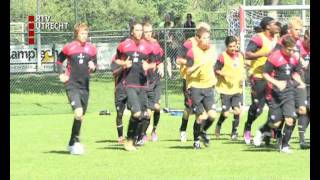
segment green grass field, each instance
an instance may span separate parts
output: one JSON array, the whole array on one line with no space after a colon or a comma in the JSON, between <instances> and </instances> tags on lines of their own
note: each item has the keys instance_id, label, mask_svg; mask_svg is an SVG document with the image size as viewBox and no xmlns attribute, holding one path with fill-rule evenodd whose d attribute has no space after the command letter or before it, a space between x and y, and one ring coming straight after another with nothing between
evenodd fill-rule
<instances>
[{"instance_id":1,"label":"green grass field","mask_svg":"<svg viewBox=\"0 0 320 180\"><path fill-rule=\"evenodd\" d=\"M81 156L73 156L68 154L66 148L71 131L72 120L73 115L64 93L40 93L36 92L20 93L12 93L10 101L11 116L10 123L10 179L15 180L95 180L118 179L223 179L254 179L261 180L268 179L282 180L286 179L290 180L294 179L299 180L310 179L310 150L299 150L297 127L290 142L294 154L281 154L275 146L257 148L252 145L246 146L241 137L239 141L229 141L231 126L231 118L226 120L222 128L222 138L218 140L213 136L215 124L209 130L211 137L211 147L195 151L192 147L192 131L194 116L188 124L188 142L182 144L179 140L179 128L181 120L181 116L171 116L167 114L162 114L158 128L159 142L149 142L135 152L124 151L123 146L117 144L117 137L113 99L113 89L110 84L94 82L91 85L91 92L88 110L81 131L81 139L85 147L85 154ZM170 95L170 105L182 107L182 95ZM253 125L253 133L265 120L265 112ZM112 111L112 116L100 116L99 111L107 108ZM243 113L238 132L242 132L247 113ZM129 116L124 116L125 133ZM309 142L309 129L306 136Z\"/></svg>"}]
</instances>

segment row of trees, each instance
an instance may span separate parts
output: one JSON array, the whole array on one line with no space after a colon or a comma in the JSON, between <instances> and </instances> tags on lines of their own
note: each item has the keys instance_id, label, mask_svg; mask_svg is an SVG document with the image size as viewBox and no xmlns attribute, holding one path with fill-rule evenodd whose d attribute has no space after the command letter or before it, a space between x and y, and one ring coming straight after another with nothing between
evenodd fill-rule
<instances>
[{"instance_id":1,"label":"row of trees","mask_svg":"<svg viewBox=\"0 0 320 180\"><path fill-rule=\"evenodd\" d=\"M51 16L53 21L58 22L67 22L71 25L69 30L71 30L73 24L77 21L82 21L86 22L91 26L92 30L122 30L128 28L128 23L133 16L137 19L141 19L146 15L152 17L152 23L156 25L163 21L165 14L169 13L171 16L180 16L184 22L187 13L193 13L194 22L205 21L216 27L223 28L227 27L226 15L229 9L234 8L238 8L243 2L243 0L160 0L128 0L124 1L116 0L72 0L68 1L60 0L40 0L40 14ZM36 8L37 0L10 0L10 18L11 22L27 22L27 15L36 15ZM246 3L265 4L301 4L300 0L277 0L246 0Z\"/></svg>"}]
</instances>

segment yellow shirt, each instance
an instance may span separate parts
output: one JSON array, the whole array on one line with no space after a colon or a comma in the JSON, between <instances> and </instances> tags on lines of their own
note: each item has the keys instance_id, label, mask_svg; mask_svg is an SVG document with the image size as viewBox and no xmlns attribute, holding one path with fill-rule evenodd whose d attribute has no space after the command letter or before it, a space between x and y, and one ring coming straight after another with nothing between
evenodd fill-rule
<instances>
[{"instance_id":1,"label":"yellow shirt","mask_svg":"<svg viewBox=\"0 0 320 180\"><path fill-rule=\"evenodd\" d=\"M244 76L245 71L244 64L244 60L243 56L240 52L232 58L230 55L223 51L222 55L224 64L221 70L222 73L232 76L233 78L224 77L219 75L218 77L218 81L215 87L218 92L222 94L233 95L233 94L242 93L242 80Z\"/></svg>"},{"instance_id":2,"label":"yellow shirt","mask_svg":"<svg viewBox=\"0 0 320 180\"><path fill-rule=\"evenodd\" d=\"M208 49L204 51L197 46L193 46L192 48L193 56L193 62L194 60L193 66L197 66L201 65L200 67L190 74L187 75L188 82L187 87L188 88L192 87L197 88L208 88L213 86L216 84L217 80L215 76L213 67L215 63L215 52L213 47L212 46Z\"/></svg>"},{"instance_id":3,"label":"yellow shirt","mask_svg":"<svg viewBox=\"0 0 320 180\"><path fill-rule=\"evenodd\" d=\"M265 64L267 60L267 56L262 57L258 58L255 60L251 60L251 65L249 69L249 75L253 75L255 77L259 78L263 78L263 72L264 64ZM263 32L257 34L262 40L262 47L256 52L271 52L272 50L275 46L278 40L277 36L276 36L271 40L267 38Z\"/></svg>"},{"instance_id":4,"label":"yellow shirt","mask_svg":"<svg viewBox=\"0 0 320 180\"><path fill-rule=\"evenodd\" d=\"M186 87L188 87L189 82L189 78L187 78L187 66L185 65L179 65L180 74L182 77L182 78L186 80ZM191 42L191 48L197 45L197 41L196 40L194 37L192 37L188 39L185 43Z\"/></svg>"}]
</instances>

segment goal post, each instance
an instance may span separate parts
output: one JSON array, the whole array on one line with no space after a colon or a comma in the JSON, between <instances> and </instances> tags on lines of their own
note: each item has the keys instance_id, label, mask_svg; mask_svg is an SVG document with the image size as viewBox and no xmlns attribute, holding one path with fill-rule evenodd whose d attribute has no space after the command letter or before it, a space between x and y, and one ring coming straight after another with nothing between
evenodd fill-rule
<instances>
[{"instance_id":1,"label":"goal post","mask_svg":"<svg viewBox=\"0 0 320 180\"><path fill-rule=\"evenodd\" d=\"M304 28L308 28L310 25L310 5L269 5L267 6L263 5L247 6L243 5L235 9L229 9L229 13L227 15L227 21L229 25L228 34L240 37L240 48L241 52L244 52L246 46L253 34L255 34L254 27L258 25L263 17L268 16L272 17L283 25L287 24L289 19L292 17L297 16L301 18L304 24ZM243 81L243 105L246 106L246 104L245 81Z\"/></svg>"},{"instance_id":2,"label":"goal post","mask_svg":"<svg viewBox=\"0 0 320 180\"><path fill-rule=\"evenodd\" d=\"M288 21L291 17L296 16L300 17L303 21L304 25L304 27L309 27L310 25L310 5L277 5L275 6L240 6L240 14L239 18L240 24L239 30L240 28L240 41L241 51L244 51L245 45L247 40L254 34L254 30L253 29L255 25L254 21L255 22L260 21L263 17L268 16L272 17L276 20L283 24L287 24Z\"/></svg>"}]
</instances>

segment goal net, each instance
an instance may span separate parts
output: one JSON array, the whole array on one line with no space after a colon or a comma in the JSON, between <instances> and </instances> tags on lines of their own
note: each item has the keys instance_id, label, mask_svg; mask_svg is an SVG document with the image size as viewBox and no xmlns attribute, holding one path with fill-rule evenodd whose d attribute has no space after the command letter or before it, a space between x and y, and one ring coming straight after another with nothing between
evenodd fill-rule
<instances>
[{"instance_id":1,"label":"goal net","mask_svg":"<svg viewBox=\"0 0 320 180\"><path fill-rule=\"evenodd\" d=\"M304 28L309 28L310 24L310 5L287 5L265 6L261 5L259 6L253 5L255 6L240 6L240 9L232 9L228 11L227 17L227 21L229 25L228 34L240 37L240 48L243 53L250 39L255 32L253 27L259 26L260 22L263 17L268 16L272 17L283 25L287 24L288 20L292 17L296 16L301 18L304 24ZM247 100L245 92L246 83L243 81L243 103L244 105L248 104Z\"/></svg>"},{"instance_id":2,"label":"goal net","mask_svg":"<svg viewBox=\"0 0 320 180\"><path fill-rule=\"evenodd\" d=\"M289 19L294 16L300 17L303 21L304 25L304 28L309 28L310 24L310 5L279 5L275 6L241 6L240 9L233 9L228 13L227 20L229 24L229 34L233 35L240 36L241 44L241 51L244 51L245 46L254 33L254 27L259 25L262 18L266 16L272 17L278 21L283 25L287 24Z\"/></svg>"}]
</instances>

